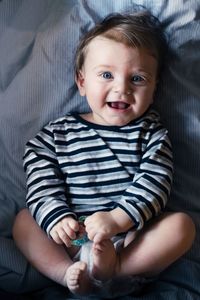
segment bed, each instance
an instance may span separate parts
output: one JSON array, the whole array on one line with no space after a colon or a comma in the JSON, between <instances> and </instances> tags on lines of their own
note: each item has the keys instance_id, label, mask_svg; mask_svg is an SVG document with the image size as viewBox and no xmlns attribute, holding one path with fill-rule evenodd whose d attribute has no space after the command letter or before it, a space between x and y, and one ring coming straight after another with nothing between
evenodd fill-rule
<instances>
[{"instance_id":1,"label":"bed","mask_svg":"<svg viewBox=\"0 0 200 300\"><path fill-rule=\"evenodd\" d=\"M26 187L22 161L25 143L32 137L49 121L70 112L87 112L88 108L84 99L79 96L74 82L73 63L73 55L81 35L95 23L111 12L131 12L139 5L144 6L160 19L168 37L171 50L166 60L163 75L159 84L154 106L160 112L164 125L168 128L174 151L174 161L175 167L173 189L168 205L169 210L187 212L194 220L197 230L197 235L191 250L163 273L156 282L149 285L143 294L136 296L130 295L114 298L129 300L195 300L200 299L200 187L200 157L199 153L200 145L200 0L97 0L0 0L0 7L0 158L0 291L0 299L48 299L78 299L66 290L45 278L34 269L30 265L16 247L12 238L12 227L16 213L25 206Z\"/></svg>"}]
</instances>

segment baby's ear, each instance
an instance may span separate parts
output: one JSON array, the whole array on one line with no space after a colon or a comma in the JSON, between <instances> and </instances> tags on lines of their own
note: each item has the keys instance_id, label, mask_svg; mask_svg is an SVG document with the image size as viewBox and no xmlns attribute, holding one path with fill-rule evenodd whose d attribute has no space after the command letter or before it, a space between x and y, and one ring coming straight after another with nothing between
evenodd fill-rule
<instances>
[{"instance_id":1,"label":"baby's ear","mask_svg":"<svg viewBox=\"0 0 200 300\"><path fill-rule=\"evenodd\" d=\"M82 71L79 71L75 78L75 81L79 90L79 92L81 96L85 96L85 88L84 75Z\"/></svg>"}]
</instances>

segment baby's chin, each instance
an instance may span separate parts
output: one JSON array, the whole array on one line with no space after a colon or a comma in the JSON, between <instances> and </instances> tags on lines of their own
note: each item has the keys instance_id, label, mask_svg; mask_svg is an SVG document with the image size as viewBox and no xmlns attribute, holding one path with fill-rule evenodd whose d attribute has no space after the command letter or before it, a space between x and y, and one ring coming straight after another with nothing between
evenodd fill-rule
<instances>
[{"instance_id":1,"label":"baby's chin","mask_svg":"<svg viewBox=\"0 0 200 300\"><path fill-rule=\"evenodd\" d=\"M114 122L110 121L110 122L103 124L106 126L107 126L122 127L127 125L133 120L131 119L132 120L122 121L112 121Z\"/></svg>"},{"instance_id":2,"label":"baby's chin","mask_svg":"<svg viewBox=\"0 0 200 300\"><path fill-rule=\"evenodd\" d=\"M112 117L114 118L109 118L108 123L107 125L119 127L122 127L127 125L135 119L137 118L134 117L126 118Z\"/></svg>"},{"instance_id":3,"label":"baby's chin","mask_svg":"<svg viewBox=\"0 0 200 300\"><path fill-rule=\"evenodd\" d=\"M131 116L128 117L120 115L119 113L113 113L115 114L102 115L98 114L93 114L91 118L90 117L90 121L96 124L104 126L111 126L120 127L125 126L135 119L135 117L131 115Z\"/></svg>"}]
</instances>

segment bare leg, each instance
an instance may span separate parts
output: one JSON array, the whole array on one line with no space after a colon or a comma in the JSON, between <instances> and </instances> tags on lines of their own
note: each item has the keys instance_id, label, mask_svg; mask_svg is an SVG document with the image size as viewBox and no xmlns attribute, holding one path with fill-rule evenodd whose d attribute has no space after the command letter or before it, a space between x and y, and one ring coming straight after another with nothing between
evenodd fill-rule
<instances>
[{"instance_id":1,"label":"bare leg","mask_svg":"<svg viewBox=\"0 0 200 300\"><path fill-rule=\"evenodd\" d=\"M136 238L129 233L125 242L126 247L121 252L116 255L115 250L111 242L107 240L95 245L92 250L93 256L93 264L92 273L94 277L104 281L114 276L138 275L141 274L150 275L153 273L159 273L167 267L186 252L191 246L195 236L195 228L191 219L186 215L182 213L166 214L159 218L144 230ZM66 250L61 246L51 241L35 222L27 210L23 210L16 218L13 234L17 244L22 252L33 265L42 273L51 279L62 285L70 288L72 292L79 294L91 293L92 285L86 271L87 264L83 262L73 263L71 258L73 254L67 254Z\"/></svg>"},{"instance_id":2,"label":"bare leg","mask_svg":"<svg viewBox=\"0 0 200 300\"><path fill-rule=\"evenodd\" d=\"M130 232L128 233L124 243L124 248L117 254L111 240L105 240L98 244L93 244L92 252L93 258L92 276L96 279L105 281L115 276L140 275L149 276L160 273L162 271L186 252L192 245L195 235L195 227L190 217L183 213L165 214L158 218L144 229L141 233Z\"/></svg>"},{"instance_id":3,"label":"bare leg","mask_svg":"<svg viewBox=\"0 0 200 300\"><path fill-rule=\"evenodd\" d=\"M28 211L29 210L24 209L17 215L13 230L13 234L15 241L17 245L21 251L32 265L43 274L54 281L60 284L69 288L72 292L80 294L85 292L89 292L89 288L92 288L89 284L89 278L86 271L87 267L85 262L80 262L74 263L71 258L74 254L74 248L68 248L68 254L65 248L61 245L57 245L54 241L50 240L37 224Z\"/></svg>"},{"instance_id":4,"label":"bare leg","mask_svg":"<svg viewBox=\"0 0 200 300\"><path fill-rule=\"evenodd\" d=\"M135 240L131 241L130 236L128 238L127 245L120 253L118 257L116 270L116 276L136 275L143 274L146 276L159 273L184 254L191 246L195 237L195 227L193 222L190 217L183 213L173 213L169 214L165 214L160 217L137 236Z\"/></svg>"}]
</instances>

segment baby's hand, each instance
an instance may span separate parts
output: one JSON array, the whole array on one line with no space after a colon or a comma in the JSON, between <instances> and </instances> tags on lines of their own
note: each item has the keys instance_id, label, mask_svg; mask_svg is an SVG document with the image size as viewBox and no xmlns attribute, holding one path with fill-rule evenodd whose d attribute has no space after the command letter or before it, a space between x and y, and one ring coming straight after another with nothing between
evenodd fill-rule
<instances>
[{"instance_id":1,"label":"baby's hand","mask_svg":"<svg viewBox=\"0 0 200 300\"><path fill-rule=\"evenodd\" d=\"M50 235L54 241L58 244L63 244L63 243L68 247L72 246L71 245L71 240L75 239L76 238L76 234L79 230L79 224L77 220L70 216L66 216L68 217L65 217L55 225L53 227L50 232Z\"/></svg>"},{"instance_id":2,"label":"baby's hand","mask_svg":"<svg viewBox=\"0 0 200 300\"><path fill-rule=\"evenodd\" d=\"M118 233L118 227L111 213L112 212L97 212L91 215L92 216L87 217L84 223L85 225L85 229L88 235L88 238L96 243L98 243L105 239L109 239Z\"/></svg>"}]
</instances>

